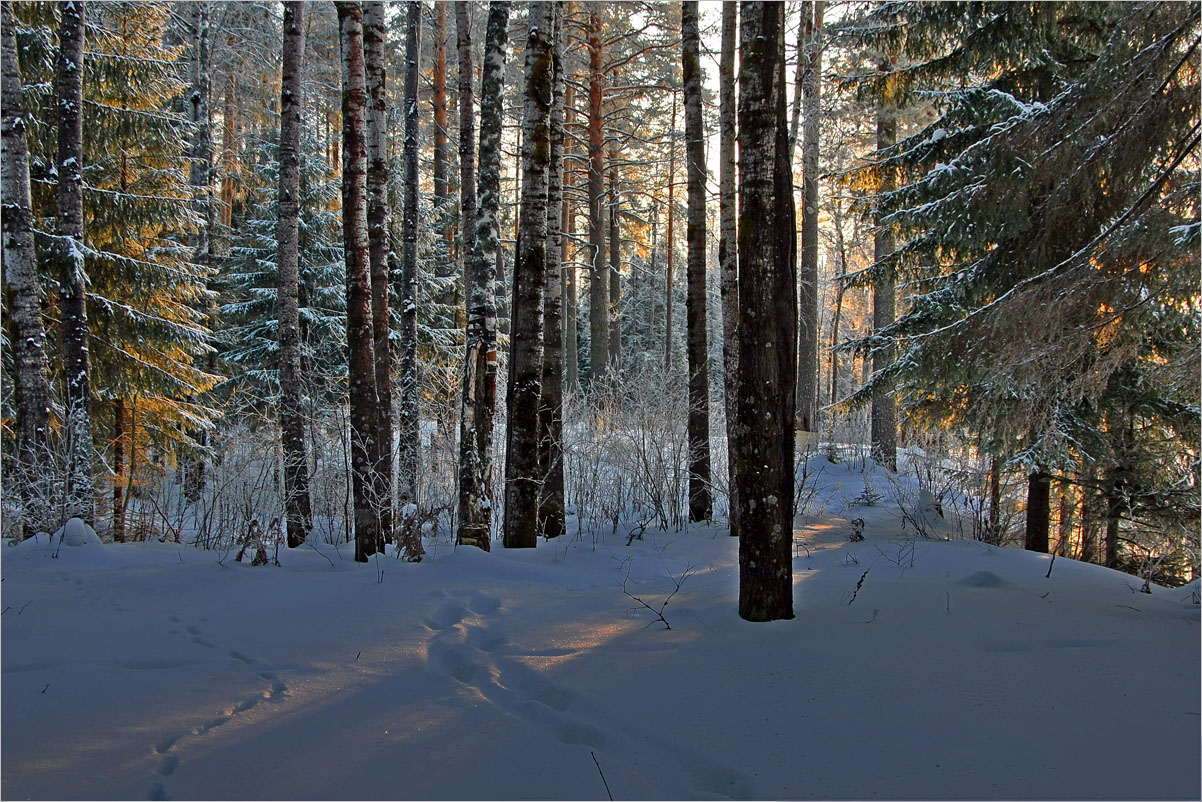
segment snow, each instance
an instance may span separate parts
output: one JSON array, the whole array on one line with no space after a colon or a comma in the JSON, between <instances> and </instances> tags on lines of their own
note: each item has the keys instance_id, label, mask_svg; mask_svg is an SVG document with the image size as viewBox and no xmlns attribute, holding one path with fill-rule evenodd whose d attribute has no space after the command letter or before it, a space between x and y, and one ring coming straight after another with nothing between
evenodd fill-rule
<instances>
[{"instance_id":1,"label":"snow","mask_svg":"<svg viewBox=\"0 0 1202 802\"><path fill-rule=\"evenodd\" d=\"M894 496L902 486L925 516L933 505L918 487L815 456L809 468L817 493L794 529L794 620L752 625L737 618L738 543L720 526L696 526L686 533L648 530L628 548L625 529L539 543L538 549L482 551L428 538L425 561L355 565L352 547L317 544L280 552L281 567L252 567L224 555L160 541L57 549L43 536L0 550L3 794L4 798L483 799L538 798L618 798L1194 798L1199 797L1199 587L1139 591L1141 580L1097 566L974 542L905 537ZM863 488L876 487L886 498L863 505ZM856 518L863 519L864 542L848 542ZM82 527L69 522L62 535L70 543Z\"/></svg>"}]
</instances>

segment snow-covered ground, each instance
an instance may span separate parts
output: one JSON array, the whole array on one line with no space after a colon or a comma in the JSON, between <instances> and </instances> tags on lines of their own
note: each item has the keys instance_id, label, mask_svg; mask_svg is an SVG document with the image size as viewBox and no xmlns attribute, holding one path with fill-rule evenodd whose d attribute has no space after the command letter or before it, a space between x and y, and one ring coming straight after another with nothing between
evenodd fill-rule
<instances>
[{"instance_id":1,"label":"snow-covered ground","mask_svg":"<svg viewBox=\"0 0 1202 802\"><path fill-rule=\"evenodd\" d=\"M650 532L627 548L625 533L539 543L537 550L483 552L431 543L426 561L412 565L389 558L356 566L350 548L308 547L281 553L282 568L256 566L170 543L49 547L45 538L2 549L2 793L5 799L470 799L883 798L910 799L1200 798L1199 606L1196 586L1139 593L1139 580L1099 567L1057 558L1048 578L1049 557L970 542L905 539L895 506L850 506L865 490L860 472L828 464L820 475L815 517L797 520L794 620L752 625L737 618L737 543L716 525L678 533ZM660 619L622 591L656 608L676 590ZM848 542L855 518L863 518L864 542Z\"/></svg>"}]
</instances>

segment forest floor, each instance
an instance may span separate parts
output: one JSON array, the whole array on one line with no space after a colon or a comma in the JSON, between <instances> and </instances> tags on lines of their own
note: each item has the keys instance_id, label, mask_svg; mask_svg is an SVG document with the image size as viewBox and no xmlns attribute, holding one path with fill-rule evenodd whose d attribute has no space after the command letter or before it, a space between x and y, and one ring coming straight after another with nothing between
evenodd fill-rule
<instances>
[{"instance_id":1,"label":"forest floor","mask_svg":"<svg viewBox=\"0 0 1202 802\"><path fill-rule=\"evenodd\" d=\"M7 799L1198 799L1200 794L1199 586L1140 592L1140 580L1100 567L976 542L914 538L887 496L897 485L824 460L809 510L795 528L794 620L752 625L737 618L738 543L717 525L646 534L627 547L625 532L539 542L538 549L481 551L435 543L420 565L385 558L358 566L345 545L281 550L281 567L253 567L219 554L161 542L52 548L44 537L2 550L1 794ZM856 518L863 519L864 541L849 542Z\"/></svg>"}]
</instances>

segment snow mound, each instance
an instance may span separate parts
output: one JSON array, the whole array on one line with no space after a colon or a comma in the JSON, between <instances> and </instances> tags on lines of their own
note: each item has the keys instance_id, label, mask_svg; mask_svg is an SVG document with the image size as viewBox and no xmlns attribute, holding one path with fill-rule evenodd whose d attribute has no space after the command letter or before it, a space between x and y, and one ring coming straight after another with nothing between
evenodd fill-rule
<instances>
[{"instance_id":1,"label":"snow mound","mask_svg":"<svg viewBox=\"0 0 1202 802\"><path fill-rule=\"evenodd\" d=\"M51 546L63 545L74 547L93 545L98 546L104 545L92 527L76 517L73 517L51 536Z\"/></svg>"},{"instance_id":2,"label":"snow mound","mask_svg":"<svg viewBox=\"0 0 1202 802\"><path fill-rule=\"evenodd\" d=\"M983 588L999 588L1012 587L1012 584L997 574L990 571L979 571L959 581L957 584L964 587Z\"/></svg>"}]
</instances>

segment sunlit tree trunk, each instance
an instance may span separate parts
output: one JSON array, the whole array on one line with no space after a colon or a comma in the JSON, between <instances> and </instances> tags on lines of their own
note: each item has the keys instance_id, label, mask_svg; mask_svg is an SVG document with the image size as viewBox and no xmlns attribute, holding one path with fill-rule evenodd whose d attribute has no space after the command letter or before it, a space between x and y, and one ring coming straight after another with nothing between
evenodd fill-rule
<instances>
[{"instance_id":1,"label":"sunlit tree trunk","mask_svg":"<svg viewBox=\"0 0 1202 802\"><path fill-rule=\"evenodd\" d=\"M596 5L590 7L587 37L589 63L588 86L589 113L587 122L588 162L589 239L590 291L589 297L590 315L590 382L595 383L601 380L607 368L609 354L608 287L605 259L605 233L603 217L604 195L604 137L602 113L602 32L599 12Z\"/></svg>"},{"instance_id":2,"label":"sunlit tree trunk","mask_svg":"<svg viewBox=\"0 0 1202 802\"><path fill-rule=\"evenodd\" d=\"M821 67L821 34L824 5L823 0L803 3L803 47L800 56L805 64L801 86L803 118L802 137L803 190L802 195L802 242L800 266L799 315L799 369L797 387L797 427L808 432L817 432L819 372L818 348L820 321L818 305L818 233L819 199L818 188Z\"/></svg>"},{"instance_id":3,"label":"sunlit tree trunk","mask_svg":"<svg viewBox=\"0 0 1202 802\"><path fill-rule=\"evenodd\" d=\"M383 549L378 505L373 497L372 475L377 452L376 438L378 430L371 300L370 263L367 206L366 90L361 5L357 2L337 2L342 54L343 105L342 191L347 310L348 372L350 403L350 441L355 548L355 560L362 562Z\"/></svg>"}]
</instances>

